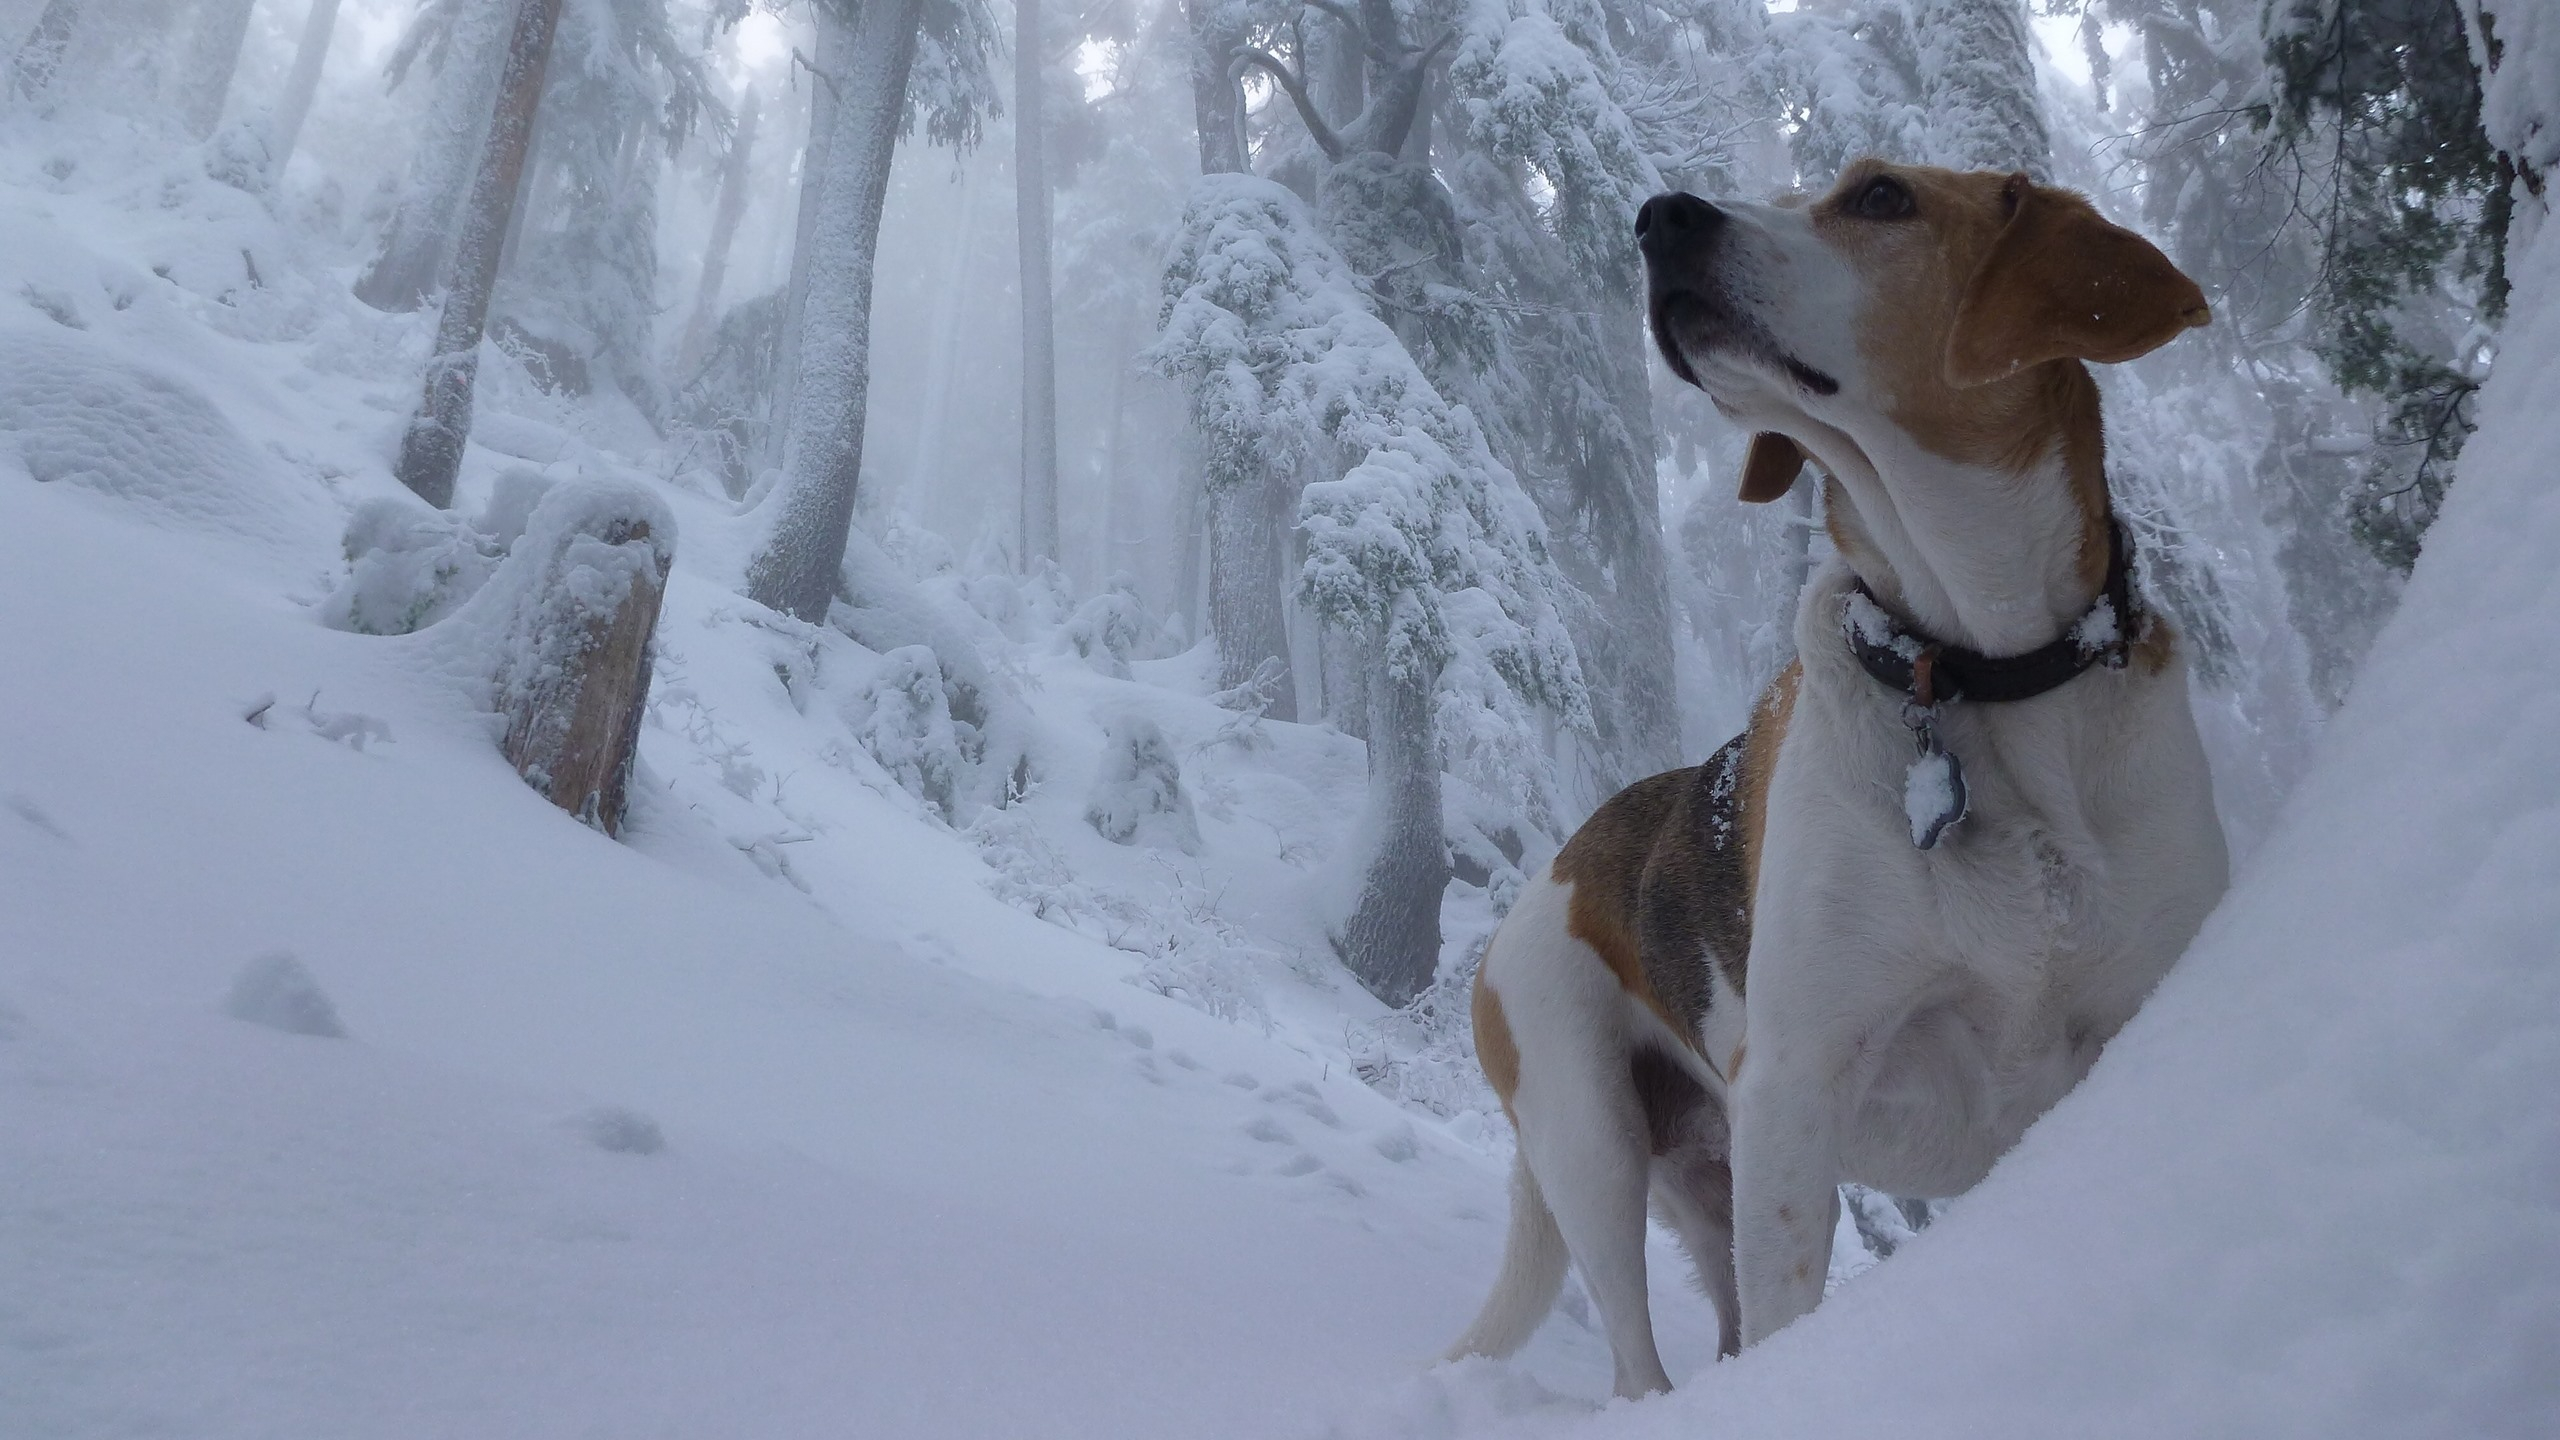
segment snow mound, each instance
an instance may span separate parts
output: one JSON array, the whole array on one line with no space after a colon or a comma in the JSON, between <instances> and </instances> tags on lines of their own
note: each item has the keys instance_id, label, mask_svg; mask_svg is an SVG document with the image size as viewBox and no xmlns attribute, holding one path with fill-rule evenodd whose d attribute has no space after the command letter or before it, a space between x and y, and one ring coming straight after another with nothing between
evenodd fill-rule
<instances>
[{"instance_id":1,"label":"snow mound","mask_svg":"<svg viewBox=\"0 0 2560 1440\"><path fill-rule=\"evenodd\" d=\"M302 557L323 550L338 513L328 498L285 481L200 391L175 378L124 360L111 348L76 331L0 330L0 445L37 482L65 484L109 498L137 515L174 530L219 535L269 551Z\"/></svg>"},{"instance_id":2,"label":"snow mound","mask_svg":"<svg viewBox=\"0 0 2560 1440\"><path fill-rule=\"evenodd\" d=\"M331 1001L304 965L289 952L270 952L250 962L236 978L226 998L223 1011L233 1019L289 1034L323 1038L345 1038L346 1032Z\"/></svg>"},{"instance_id":3,"label":"snow mound","mask_svg":"<svg viewBox=\"0 0 2560 1440\"><path fill-rule=\"evenodd\" d=\"M1120 845L1156 846L1194 855L1202 848L1192 804L1183 787L1178 756L1158 725L1144 716L1126 715L1115 719L1107 726L1103 764L1085 814L1086 821L1105 839Z\"/></svg>"}]
</instances>

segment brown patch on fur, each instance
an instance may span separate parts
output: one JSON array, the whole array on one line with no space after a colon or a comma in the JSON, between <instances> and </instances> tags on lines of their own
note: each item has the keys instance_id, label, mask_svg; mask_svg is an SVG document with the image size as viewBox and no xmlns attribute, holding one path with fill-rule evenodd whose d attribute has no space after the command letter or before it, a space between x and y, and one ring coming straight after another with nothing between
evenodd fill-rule
<instances>
[{"instance_id":1,"label":"brown patch on fur","mask_svg":"<svg viewBox=\"0 0 2560 1440\"><path fill-rule=\"evenodd\" d=\"M1654 776L1627 787L1602 806L1558 855L1551 874L1569 887L1567 932L1595 950L1620 984L1694 1047L1695 1022L1706 1006L1703 990L1693 994L1675 967L1648 967L1640 936L1642 880L1651 852L1667 826L1683 811L1696 771L1683 769ZM1667 998L1653 981L1653 971L1661 968L1672 992Z\"/></svg>"},{"instance_id":2,"label":"brown patch on fur","mask_svg":"<svg viewBox=\"0 0 2560 1440\"><path fill-rule=\"evenodd\" d=\"M1871 302L1859 319L1860 346L1896 424L1933 454L2023 480L2044 461L2058 456L2082 516L2078 567L2092 591L2104 583L2107 549L2103 432L2096 387L2078 360L2120 361L2146 352L2209 316L2200 290L2148 242L2107 222L2079 195L2008 176L1869 162L1852 165L1813 211L1817 230L1867 278ZM1873 180L1888 175L1912 191L1915 213L1901 220L1868 220L1853 214L1850 203Z\"/></svg>"},{"instance_id":3,"label":"brown patch on fur","mask_svg":"<svg viewBox=\"0 0 2560 1440\"><path fill-rule=\"evenodd\" d=\"M1756 897L1768 804L1767 796L1786 729L1790 722L1802 676L1801 660L1791 662L1761 695L1743 739L1742 772L1743 790L1738 809L1744 826L1745 894ZM1744 991L1743 967L1735 966L1732 979L1737 993Z\"/></svg>"},{"instance_id":4,"label":"brown patch on fur","mask_svg":"<svg viewBox=\"0 0 2560 1440\"><path fill-rule=\"evenodd\" d=\"M2082 196L2034 183L2021 173L2002 181L1998 202L2006 223L1973 272L1947 340L1946 367L1952 384L1982 384L2059 358L2118 364L2148 353L2185 331L2211 322L2203 291L2148 241L2103 219Z\"/></svg>"},{"instance_id":5,"label":"brown patch on fur","mask_svg":"<svg viewBox=\"0 0 2560 1440\"><path fill-rule=\"evenodd\" d=\"M1736 1044L1729 1067L1724 1076L1728 1084L1738 1083L1746 1055L1748 1041Z\"/></svg>"},{"instance_id":6,"label":"brown patch on fur","mask_svg":"<svg viewBox=\"0 0 2560 1440\"><path fill-rule=\"evenodd\" d=\"M1479 1064L1509 1117L1520 1074L1520 1053L1496 994L1478 969L1471 991L1471 1019Z\"/></svg>"},{"instance_id":7,"label":"brown patch on fur","mask_svg":"<svg viewBox=\"0 0 2560 1440\"><path fill-rule=\"evenodd\" d=\"M2156 676L2164 671L2176 656L2176 635L2174 627L2166 617L2153 612L2148 614L2146 627L2132 647L2132 655L2144 668L2145 673Z\"/></svg>"},{"instance_id":8,"label":"brown patch on fur","mask_svg":"<svg viewBox=\"0 0 2560 1440\"><path fill-rule=\"evenodd\" d=\"M1597 809L1555 858L1551 876L1569 889L1566 930L1593 950L1627 992L1642 1001L1714 1069L1700 1047L1701 1023L1714 1002L1719 975L1738 995L1745 987L1751 931L1751 908L1769 776L1796 693L1801 668L1790 666L1763 697L1748 732L1725 745L1705 765L1658 774L1627 787Z\"/></svg>"}]
</instances>

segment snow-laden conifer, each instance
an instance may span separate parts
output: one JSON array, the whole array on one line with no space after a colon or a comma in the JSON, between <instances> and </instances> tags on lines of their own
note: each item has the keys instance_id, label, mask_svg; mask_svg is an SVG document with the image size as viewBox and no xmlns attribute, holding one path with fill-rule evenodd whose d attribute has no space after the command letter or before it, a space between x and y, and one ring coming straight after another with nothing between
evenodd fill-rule
<instances>
[{"instance_id":1,"label":"snow-laden conifer","mask_svg":"<svg viewBox=\"0 0 2560 1440\"><path fill-rule=\"evenodd\" d=\"M1444 398L1366 301L1356 278L1294 195L1275 183L1242 176L1208 176L1195 188L1167 271L1163 337L1148 358L1190 392L1194 422L1209 441L1212 484L1231 486L1306 466L1331 476L1306 485L1298 509L1306 546L1298 596L1359 654L1369 723L1371 798L1355 882L1333 934L1346 962L1375 993L1400 1003L1428 984L1438 959L1438 898L1447 876L1438 775L1444 764L1543 823L1554 824L1552 768L1535 746L1541 709L1576 730L1590 727L1589 699L1561 611L1568 587L1548 553L1544 523L1509 471L1494 458L1471 411Z\"/></svg>"},{"instance_id":2,"label":"snow-laden conifer","mask_svg":"<svg viewBox=\"0 0 2560 1440\"><path fill-rule=\"evenodd\" d=\"M809 147L813 168L801 194L804 215L780 360L790 387L782 482L766 504L772 519L748 571L748 592L759 602L814 623L823 619L842 567L860 470L869 379L870 312L873 270L894 145L899 135L919 126L940 143L973 144L990 101L985 66L992 24L977 0L879 0L859 7L828 0L819 9L821 63L839 67L819 78L830 99Z\"/></svg>"}]
</instances>

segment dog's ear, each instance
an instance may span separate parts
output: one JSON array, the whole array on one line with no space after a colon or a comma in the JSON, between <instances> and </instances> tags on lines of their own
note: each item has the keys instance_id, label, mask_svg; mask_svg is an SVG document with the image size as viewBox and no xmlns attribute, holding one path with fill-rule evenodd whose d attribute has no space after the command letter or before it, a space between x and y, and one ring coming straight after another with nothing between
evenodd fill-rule
<instances>
[{"instance_id":1,"label":"dog's ear","mask_svg":"<svg viewBox=\"0 0 2560 1440\"><path fill-rule=\"evenodd\" d=\"M1791 439L1777 432L1756 432L1751 439L1741 478L1739 498L1746 503L1762 504L1777 500L1791 489L1807 458L1804 451Z\"/></svg>"},{"instance_id":2,"label":"dog's ear","mask_svg":"<svg viewBox=\"0 0 2560 1440\"><path fill-rule=\"evenodd\" d=\"M1958 388L1979 385L2046 362L2067 357L2110 364L2131 360L2210 320L2210 310L2198 285L2148 241L2103 219L2081 196L2039 185L2022 173L2009 177L2000 196L2007 216L2004 228L1966 287L1949 337L1944 364L1947 381Z\"/></svg>"}]
</instances>

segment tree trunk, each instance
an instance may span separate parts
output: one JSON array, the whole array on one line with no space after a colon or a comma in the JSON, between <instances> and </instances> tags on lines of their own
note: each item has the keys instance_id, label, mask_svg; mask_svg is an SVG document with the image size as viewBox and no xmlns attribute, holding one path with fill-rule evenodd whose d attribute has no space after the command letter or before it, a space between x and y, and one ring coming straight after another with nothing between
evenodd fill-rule
<instances>
[{"instance_id":1,"label":"tree trunk","mask_svg":"<svg viewBox=\"0 0 2560 1440\"><path fill-rule=\"evenodd\" d=\"M1578 584L1602 609L1574 638L1591 675L1602 682L1594 707L1609 711L1600 716L1614 787L1675 767L1680 759L1680 725L1673 667L1673 618L1655 461L1656 448L1642 314L1630 297L1594 296L1602 329L1602 350L1614 375L1596 378L1606 385L1634 450L1626 455L1585 454L1578 487L1608 492L1578 497L1583 512L1573 530L1591 532L1557 547ZM1587 565L1573 565L1575 551L1590 551Z\"/></svg>"},{"instance_id":2,"label":"tree trunk","mask_svg":"<svg viewBox=\"0 0 2560 1440\"><path fill-rule=\"evenodd\" d=\"M759 117L759 93L751 84L741 102L737 126L722 168L719 191L693 309L678 350L679 374L690 375L701 359L718 319L718 304L724 281L728 256L747 203L752 153Z\"/></svg>"},{"instance_id":3,"label":"tree trunk","mask_svg":"<svg viewBox=\"0 0 2560 1440\"><path fill-rule=\"evenodd\" d=\"M817 221L811 232L784 482L767 503L776 517L747 574L749 594L754 600L812 623L822 623L842 569L860 469L867 398L871 293L878 234L905 90L918 42L922 0L867 0L850 20L851 32L841 50L851 61L830 129ZM847 24L831 5L820 7L821 26Z\"/></svg>"},{"instance_id":4,"label":"tree trunk","mask_svg":"<svg viewBox=\"0 0 2560 1440\"><path fill-rule=\"evenodd\" d=\"M1244 29L1231 18L1236 11L1219 0L1182 0L1192 39L1190 65L1201 168L1203 174L1240 173L1247 170L1242 141L1242 101L1240 88L1229 71L1233 52L1247 40Z\"/></svg>"},{"instance_id":5,"label":"tree trunk","mask_svg":"<svg viewBox=\"0 0 2560 1440\"><path fill-rule=\"evenodd\" d=\"M354 287L357 297L378 310L405 311L420 307L439 279L453 230L473 185L508 52L506 48L516 9L508 0L467 0L456 18L449 52L408 168L401 197L379 255Z\"/></svg>"},{"instance_id":6,"label":"tree trunk","mask_svg":"<svg viewBox=\"0 0 2560 1440\"><path fill-rule=\"evenodd\" d=\"M534 123L562 0L521 0L509 40L498 97L460 231L421 406L405 434L396 473L403 483L437 508L449 507L470 426L478 351Z\"/></svg>"},{"instance_id":7,"label":"tree trunk","mask_svg":"<svg viewBox=\"0 0 2560 1440\"><path fill-rule=\"evenodd\" d=\"M541 191L545 168L543 138L538 125L527 141L528 152L520 174L499 259L499 274L503 276L513 271L520 252L524 233L533 215L535 199Z\"/></svg>"},{"instance_id":8,"label":"tree trunk","mask_svg":"<svg viewBox=\"0 0 2560 1440\"><path fill-rule=\"evenodd\" d=\"M1022 305L1022 561L1027 571L1035 560L1057 561L1059 540L1058 461L1050 197L1045 154L1040 0L1016 0L1015 73L1015 167L1020 293Z\"/></svg>"},{"instance_id":9,"label":"tree trunk","mask_svg":"<svg viewBox=\"0 0 2560 1440\"><path fill-rule=\"evenodd\" d=\"M614 836L622 827L652 669L651 644L672 562L674 535L663 505L637 486L572 482L545 497L507 564L526 573L490 582L514 595L494 680L496 708L507 724L499 748L530 786L582 821Z\"/></svg>"},{"instance_id":10,"label":"tree trunk","mask_svg":"<svg viewBox=\"0 0 2560 1440\"><path fill-rule=\"evenodd\" d=\"M916 494L923 495L939 473L953 384L966 343L959 330L975 275L975 245L980 204L980 171L964 164L959 174L960 208L944 274L939 283L920 421L920 434L908 483Z\"/></svg>"},{"instance_id":11,"label":"tree trunk","mask_svg":"<svg viewBox=\"0 0 2560 1440\"><path fill-rule=\"evenodd\" d=\"M2025 0L1916 0L1911 22L1922 68L1922 100L1927 111L1933 162L1959 169L2024 170L2040 180L2050 178L2051 144L2037 89Z\"/></svg>"},{"instance_id":12,"label":"tree trunk","mask_svg":"<svg viewBox=\"0 0 2560 1440\"><path fill-rule=\"evenodd\" d=\"M1431 677L1395 674L1382 658L1384 643L1372 636L1367 689L1370 713L1368 751L1369 801L1363 828L1372 846L1355 909L1332 939L1339 955L1361 984L1388 1005L1403 1005L1430 984L1439 963L1441 901L1449 874L1441 811L1441 777L1432 714Z\"/></svg>"},{"instance_id":13,"label":"tree trunk","mask_svg":"<svg viewBox=\"0 0 2560 1440\"><path fill-rule=\"evenodd\" d=\"M12 57L11 90L18 98L38 100L50 87L81 21L81 0L49 0L37 23Z\"/></svg>"},{"instance_id":14,"label":"tree trunk","mask_svg":"<svg viewBox=\"0 0 2560 1440\"><path fill-rule=\"evenodd\" d=\"M790 450L792 411L798 391L802 328L824 190L830 170L828 147L836 126L851 22L828 1L814 5L816 29L811 60L809 126L802 153L799 196L795 214L794 238L775 374L775 393L767 441L766 463L789 471L794 463Z\"/></svg>"},{"instance_id":15,"label":"tree trunk","mask_svg":"<svg viewBox=\"0 0 2560 1440\"><path fill-rule=\"evenodd\" d=\"M255 0L198 0L184 68L179 77L179 113L190 135L199 140L209 138L219 124L249 26Z\"/></svg>"},{"instance_id":16,"label":"tree trunk","mask_svg":"<svg viewBox=\"0 0 2560 1440\"><path fill-rule=\"evenodd\" d=\"M269 125L270 177L281 177L292 154L315 97L333 35L341 0L311 0L294 63Z\"/></svg>"},{"instance_id":17,"label":"tree trunk","mask_svg":"<svg viewBox=\"0 0 2560 1440\"><path fill-rule=\"evenodd\" d=\"M1214 486L1209 493L1209 614L1220 658L1219 689L1233 688L1251 679L1266 659L1276 658L1286 667L1291 657L1281 597L1285 579L1282 541L1294 507L1292 490L1274 478L1268 484L1243 482ZM1298 718L1294 687L1284 679L1266 715L1286 721Z\"/></svg>"},{"instance_id":18,"label":"tree trunk","mask_svg":"<svg viewBox=\"0 0 2560 1440\"><path fill-rule=\"evenodd\" d=\"M1207 586L1209 539L1209 509L1196 440L1187 440L1180 445L1176 510L1180 518L1181 551L1177 582L1177 600L1187 640L1196 640L1209 631Z\"/></svg>"}]
</instances>

